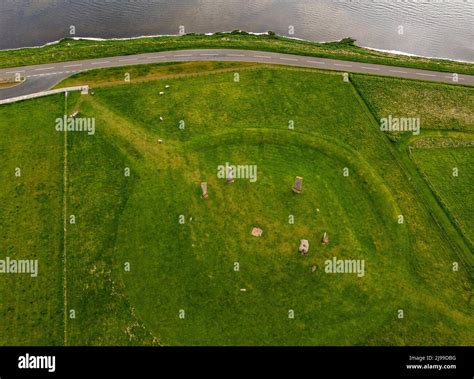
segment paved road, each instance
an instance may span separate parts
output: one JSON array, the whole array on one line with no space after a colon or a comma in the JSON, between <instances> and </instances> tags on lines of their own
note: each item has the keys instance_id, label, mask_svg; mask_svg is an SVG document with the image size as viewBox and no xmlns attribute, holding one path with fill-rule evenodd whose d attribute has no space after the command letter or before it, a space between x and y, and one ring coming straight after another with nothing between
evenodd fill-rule
<instances>
[{"instance_id":1,"label":"paved road","mask_svg":"<svg viewBox=\"0 0 474 379\"><path fill-rule=\"evenodd\" d=\"M453 74L409 68L404 68L381 65L302 56L285 54L245 50L219 49L169 51L128 56L123 56L47 64L14 68L0 69L0 77L14 77L16 73L26 78L25 82L17 86L5 89L0 89L0 99L4 99L24 95L49 89L65 78L77 72L93 69L141 64L164 62L213 61L231 61L264 63L332 70L346 72L362 73L404 78L426 80L445 83L453 83ZM458 84L467 85L474 85L474 76L458 74Z\"/></svg>"}]
</instances>

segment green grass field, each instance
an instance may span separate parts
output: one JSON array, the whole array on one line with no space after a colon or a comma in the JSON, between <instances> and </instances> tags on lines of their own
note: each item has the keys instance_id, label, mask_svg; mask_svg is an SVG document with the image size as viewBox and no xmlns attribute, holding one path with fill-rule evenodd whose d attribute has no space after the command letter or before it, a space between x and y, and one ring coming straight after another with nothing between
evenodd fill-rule
<instances>
[{"instance_id":1,"label":"green grass field","mask_svg":"<svg viewBox=\"0 0 474 379\"><path fill-rule=\"evenodd\" d=\"M427 82L401 79L362 75L356 74L353 79L355 84L378 119L391 115L395 117L419 117L422 130L449 130L474 131L474 90L470 87L436 84Z\"/></svg>"},{"instance_id":2,"label":"green grass field","mask_svg":"<svg viewBox=\"0 0 474 379\"><path fill-rule=\"evenodd\" d=\"M79 110L81 117L95 117L96 135L74 132L67 133L67 219L74 214L77 223L67 225L65 245L63 230L64 135L54 130L54 120L64 112L64 96L56 96L0 107L0 131L1 179L0 196L6 208L0 210L1 256L36 256L41 261L39 278L0 275L0 316L7 329L0 329L0 344L113 345L471 345L474 341L472 310L472 253L464 246L455 225L441 223L423 195L427 190L434 203L436 198L424 181L412 180L400 152L378 128L377 121L366 104L369 90L360 98L361 89L343 81L340 74L313 70L265 66L200 67L180 66L175 76L169 66L138 74L158 76L155 80L122 85L98 85L89 96L69 95L68 113ZM226 163L257 166L258 180L237 179L232 185L217 177L217 167ZM325 261L332 258L365 260L365 275L325 273ZM302 194L294 194L291 190L296 175L304 177ZM301 239L310 240L310 253L303 257L297 250ZM209 185L209 199L201 200L199 184L205 180ZM263 229L262 238L250 236L254 225ZM444 195L453 199L461 195L451 186ZM323 232L329 233L329 245L320 244ZM22 177L14 177L15 167L22 167ZM452 262L459 261L460 269L453 273ZM94 81L92 72L81 78ZM463 177L465 192L470 183ZM111 71L103 71L113 81Z\"/></svg>"},{"instance_id":3,"label":"green grass field","mask_svg":"<svg viewBox=\"0 0 474 379\"><path fill-rule=\"evenodd\" d=\"M33 102L24 102L0 109L0 129L4 134L0 141L0 189L0 232L1 238L0 253L1 259L8 257L19 259L39 259L41 263L41 273L35 278L19 275L1 275L0 280L0 317L2 324L0 331L0 342L4 345L31 344L35 345L58 344L62 342L62 247L62 150L62 135L51 133L50 123L54 114L61 115L63 107L62 98L50 97ZM14 176L17 168L21 170L19 177Z\"/></svg>"},{"instance_id":4,"label":"green grass field","mask_svg":"<svg viewBox=\"0 0 474 379\"><path fill-rule=\"evenodd\" d=\"M414 160L421 170L441 203L448 208L454 223L459 226L469 241L472 248L474 248L474 199L472 195L472 184L474 181L474 173L472 170L474 163L474 152L472 147L451 148L447 147L445 148L418 148L414 150Z\"/></svg>"}]
</instances>

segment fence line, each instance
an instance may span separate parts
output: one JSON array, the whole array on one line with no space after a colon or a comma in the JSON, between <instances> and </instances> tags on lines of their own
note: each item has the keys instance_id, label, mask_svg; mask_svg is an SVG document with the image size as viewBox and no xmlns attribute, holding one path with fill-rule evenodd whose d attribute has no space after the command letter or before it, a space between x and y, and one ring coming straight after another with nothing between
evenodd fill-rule
<instances>
[{"instance_id":1,"label":"fence line","mask_svg":"<svg viewBox=\"0 0 474 379\"><path fill-rule=\"evenodd\" d=\"M84 85L82 86L78 86L62 88L53 90L43 91L37 93L20 96L8 99L0 100L0 105L4 104L8 104L24 100L31 99L60 93L77 91L81 91L81 94L89 94L89 85Z\"/></svg>"}]
</instances>

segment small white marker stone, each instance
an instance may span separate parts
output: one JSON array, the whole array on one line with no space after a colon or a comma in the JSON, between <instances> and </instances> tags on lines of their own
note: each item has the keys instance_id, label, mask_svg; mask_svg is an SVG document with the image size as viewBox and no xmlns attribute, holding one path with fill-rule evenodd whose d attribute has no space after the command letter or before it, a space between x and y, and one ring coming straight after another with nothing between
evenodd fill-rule
<instances>
[{"instance_id":1,"label":"small white marker stone","mask_svg":"<svg viewBox=\"0 0 474 379\"><path fill-rule=\"evenodd\" d=\"M240 289L241 292L245 292L248 291L244 288Z\"/></svg>"}]
</instances>

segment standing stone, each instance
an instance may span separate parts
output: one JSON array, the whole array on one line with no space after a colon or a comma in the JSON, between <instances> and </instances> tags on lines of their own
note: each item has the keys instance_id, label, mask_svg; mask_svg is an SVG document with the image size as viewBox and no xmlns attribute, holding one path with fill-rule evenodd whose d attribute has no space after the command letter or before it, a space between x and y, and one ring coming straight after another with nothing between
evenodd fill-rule
<instances>
[{"instance_id":1,"label":"standing stone","mask_svg":"<svg viewBox=\"0 0 474 379\"><path fill-rule=\"evenodd\" d=\"M325 232L322 238L322 244L327 245L329 242L329 238L327 233Z\"/></svg>"},{"instance_id":2,"label":"standing stone","mask_svg":"<svg viewBox=\"0 0 474 379\"><path fill-rule=\"evenodd\" d=\"M201 192L202 190L201 198L203 199L207 199L208 197L208 193L207 182L202 182L201 185Z\"/></svg>"},{"instance_id":3,"label":"standing stone","mask_svg":"<svg viewBox=\"0 0 474 379\"><path fill-rule=\"evenodd\" d=\"M234 183L235 179L235 177L234 168L229 166L227 169L226 173L227 183Z\"/></svg>"},{"instance_id":4,"label":"standing stone","mask_svg":"<svg viewBox=\"0 0 474 379\"><path fill-rule=\"evenodd\" d=\"M303 178L298 176L297 176L295 180L295 183L292 189L294 193L301 193L302 191L302 186Z\"/></svg>"}]
</instances>

